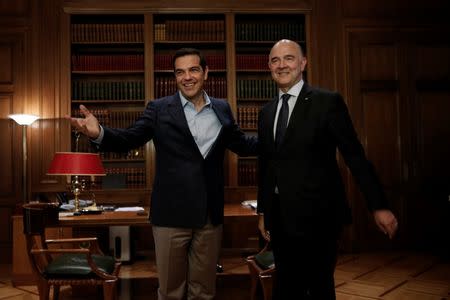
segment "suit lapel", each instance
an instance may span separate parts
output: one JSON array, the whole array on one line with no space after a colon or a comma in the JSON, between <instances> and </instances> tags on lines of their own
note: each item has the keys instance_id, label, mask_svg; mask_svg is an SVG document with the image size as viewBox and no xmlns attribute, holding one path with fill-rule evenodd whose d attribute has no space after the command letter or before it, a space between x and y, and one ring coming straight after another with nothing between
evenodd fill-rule
<instances>
[{"instance_id":1,"label":"suit lapel","mask_svg":"<svg viewBox=\"0 0 450 300\"><path fill-rule=\"evenodd\" d=\"M279 102L278 96L276 96L273 100L269 105L267 109L266 120L263 120L267 123L265 124L271 124L271 126L267 127L271 129L268 135L269 137L269 143L271 147L275 148L275 143L274 136L273 132L275 124L275 118L277 110L278 100Z\"/></svg>"},{"instance_id":2,"label":"suit lapel","mask_svg":"<svg viewBox=\"0 0 450 300\"><path fill-rule=\"evenodd\" d=\"M229 126L230 121L231 121L228 116L227 117L224 111L220 109L220 103L217 102L222 100L217 100L211 97L210 98L211 102L211 106L220 122L222 125L222 130L224 126L225 127Z\"/></svg>"},{"instance_id":3,"label":"suit lapel","mask_svg":"<svg viewBox=\"0 0 450 300\"><path fill-rule=\"evenodd\" d=\"M192 135L189 128L183 108L182 106L180 97L178 91L173 97L169 98L168 109L169 114L171 115L174 120L174 124L181 129L183 133L189 136L193 139Z\"/></svg>"},{"instance_id":4,"label":"suit lapel","mask_svg":"<svg viewBox=\"0 0 450 300\"><path fill-rule=\"evenodd\" d=\"M224 128L228 127L231 120L230 119L225 113L224 111L220 109L220 103L217 102L220 101L215 99L211 97L210 96L211 106L217 117L222 126L221 125L220 131L210 150L208 154L208 156L212 153L221 137L224 131Z\"/></svg>"},{"instance_id":5,"label":"suit lapel","mask_svg":"<svg viewBox=\"0 0 450 300\"><path fill-rule=\"evenodd\" d=\"M296 128L298 127L302 128L302 124L306 119L306 114L308 113L311 102L310 96L312 91L308 84L305 82L298 97L295 105L289 120L288 126L282 144L289 140L293 133L296 132Z\"/></svg>"}]
</instances>

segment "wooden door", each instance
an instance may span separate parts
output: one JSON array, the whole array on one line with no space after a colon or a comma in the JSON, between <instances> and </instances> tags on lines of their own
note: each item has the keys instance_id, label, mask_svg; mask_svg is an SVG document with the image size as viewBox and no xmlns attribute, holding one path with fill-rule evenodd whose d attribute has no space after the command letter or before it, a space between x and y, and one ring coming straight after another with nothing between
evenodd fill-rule
<instances>
[{"instance_id":1,"label":"wooden door","mask_svg":"<svg viewBox=\"0 0 450 300\"><path fill-rule=\"evenodd\" d=\"M411 43L407 54L407 69L410 77L409 88L414 109L412 116L413 125L414 157L412 164L415 197L408 213L411 236L415 236L413 245L418 248L432 250L439 254L448 256L450 252L450 244L449 240L450 230L450 116L450 43L444 39L445 35L433 35L429 33L419 34L420 38Z\"/></svg>"},{"instance_id":2,"label":"wooden door","mask_svg":"<svg viewBox=\"0 0 450 300\"><path fill-rule=\"evenodd\" d=\"M355 30L348 33L349 65L348 83L350 96L348 102L355 126L368 157L374 164L391 205L392 209L399 219L399 235L391 242L378 232L353 181L349 179L349 195L355 220L348 237L354 249L370 249L403 247L421 244L430 239L439 240L430 236L431 231L447 232L443 223L448 213L448 202L442 199L449 191L450 177L446 174L450 166L448 155L450 148L450 123L447 119L447 115L450 110L449 91L450 49L448 43L442 40L442 31L418 29L379 29Z\"/></svg>"},{"instance_id":3,"label":"wooden door","mask_svg":"<svg viewBox=\"0 0 450 300\"><path fill-rule=\"evenodd\" d=\"M348 105L354 124L367 155L375 167L391 205L392 209L399 218L400 222L400 228L405 228L402 208L405 202L405 191L408 175L407 171L410 144L408 139L409 133L408 124L408 100L404 95L404 86L401 65L403 47L396 34L388 31L380 30L378 31L357 31L349 33L349 80L350 96L348 100ZM387 240L377 229L353 180L349 180L349 198L351 202L353 217L353 224L350 237L353 249L391 247Z\"/></svg>"}]
</instances>

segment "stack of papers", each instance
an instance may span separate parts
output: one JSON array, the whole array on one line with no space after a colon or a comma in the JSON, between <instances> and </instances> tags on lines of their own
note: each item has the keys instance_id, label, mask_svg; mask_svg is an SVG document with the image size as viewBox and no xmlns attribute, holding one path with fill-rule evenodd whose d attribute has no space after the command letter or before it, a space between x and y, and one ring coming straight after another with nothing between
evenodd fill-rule
<instances>
[{"instance_id":1,"label":"stack of papers","mask_svg":"<svg viewBox=\"0 0 450 300\"><path fill-rule=\"evenodd\" d=\"M115 211L129 211L133 212L133 211L137 212L140 211L144 211L144 208L143 207L139 207L135 206L136 207L120 207L115 209Z\"/></svg>"},{"instance_id":2,"label":"stack of papers","mask_svg":"<svg viewBox=\"0 0 450 300\"><path fill-rule=\"evenodd\" d=\"M257 207L257 200L246 200L240 203L244 206L250 207L254 209L258 208Z\"/></svg>"}]
</instances>

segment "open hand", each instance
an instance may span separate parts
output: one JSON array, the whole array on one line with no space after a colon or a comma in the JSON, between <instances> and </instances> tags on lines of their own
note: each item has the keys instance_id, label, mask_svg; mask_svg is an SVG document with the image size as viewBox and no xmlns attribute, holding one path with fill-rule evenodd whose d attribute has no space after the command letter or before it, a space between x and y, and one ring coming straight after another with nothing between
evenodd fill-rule
<instances>
[{"instance_id":1,"label":"open hand","mask_svg":"<svg viewBox=\"0 0 450 300\"><path fill-rule=\"evenodd\" d=\"M92 139L96 139L100 134L100 130L99 123L97 119L84 105L80 105L80 111L84 118L75 118L68 116L65 117L70 121L72 127L76 129L79 132L87 136Z\"/></svg>"}]
</instances>

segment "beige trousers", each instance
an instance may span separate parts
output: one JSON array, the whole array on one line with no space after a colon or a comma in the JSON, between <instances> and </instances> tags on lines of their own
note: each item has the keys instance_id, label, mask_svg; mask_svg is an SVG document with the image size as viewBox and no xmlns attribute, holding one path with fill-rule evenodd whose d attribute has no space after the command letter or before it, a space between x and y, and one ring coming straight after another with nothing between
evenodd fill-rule
<instances>
[{"instance_id":1,"label":"beige trousers","mask_svg":"<svg viewBox=\"0 0 450 300\"><path fill-rule=\"evenodd\" d=\"M223 225L215 226L208 223L203 228L197 229L175 228L170 227L152 226L155 244L156 263L159 283L158 294L158 300L210 300L214 299L216 291L216 265L218 261L221 245L222 231Z\"/></svg>"}]
</instances>

